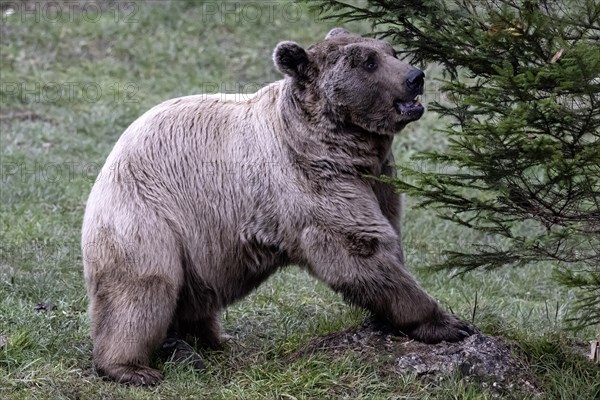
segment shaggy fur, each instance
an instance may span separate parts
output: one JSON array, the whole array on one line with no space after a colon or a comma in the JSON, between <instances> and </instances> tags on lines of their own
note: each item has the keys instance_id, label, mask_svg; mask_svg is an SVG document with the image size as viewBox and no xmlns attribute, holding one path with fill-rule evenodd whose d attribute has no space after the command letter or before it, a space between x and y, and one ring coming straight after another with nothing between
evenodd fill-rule
<instances>
[{"instance_id":1,"label":"shaggy fur","mask_svg":"<svg viewBox=\"0 0 600 400\"><path fill-rule=\"evenodd\" d=\"M341 294L350 303L365 307L411 337L425 342L458 341L471 333L473 328L445 312L419 286L404 267L398 225L399 199L390 186L372 180L367 175L393 174L391 147L393 135L422 114L398 112L397 102L411 102L423 89L409 90L405 77L416 69L395 58L393 48L386 42L361 38L335 28L325 40L305 50L294 42L281 42L274 51L274 63L287 77L266 87L242 102L219 96L190 96L167 101L146 112L124 132L109 156L91 192L84 217L82 245L96 368L100 374L116 381L140 385L156 384L162 375L149 366L150 355L162 345L179 359L190 353L196 366L203 363L183 340L196 340L210 348L219 348L219 311L246 295L282 266L297 264Z\"/></svg>"}]
</instances>

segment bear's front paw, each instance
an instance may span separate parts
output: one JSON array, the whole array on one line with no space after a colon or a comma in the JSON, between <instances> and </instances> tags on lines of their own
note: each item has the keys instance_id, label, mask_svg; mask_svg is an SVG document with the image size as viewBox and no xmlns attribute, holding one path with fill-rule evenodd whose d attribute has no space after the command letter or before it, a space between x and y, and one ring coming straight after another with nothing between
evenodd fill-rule
<instances>
[{"instance_id":1,"label":"bear's front paw","mask_svg":"<svg viewBox=\"0 0 600 400\"><path fill-rule=\"evenodd\" d=\"M453 315L445 312L441 312L433 318L425 322L408 332L407 335L412 338L425 343L432 344L438 343L443 341L452 342L460 341L480 331L473 325L461 320Z\"/></svg>"}]
</instances>

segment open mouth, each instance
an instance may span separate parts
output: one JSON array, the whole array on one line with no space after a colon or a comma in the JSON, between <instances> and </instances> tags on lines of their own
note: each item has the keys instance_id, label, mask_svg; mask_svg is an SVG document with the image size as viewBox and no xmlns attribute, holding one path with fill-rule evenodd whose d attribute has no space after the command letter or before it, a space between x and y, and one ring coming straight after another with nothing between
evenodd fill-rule
<instances>
[{"instance_id":1,"label":"open mouth","mask_svg":"<svg viewBox=\"0 0 600 400\"><path fill-rule=\"evenodd\" d=\"M398 100L394 101L394 106L395 108L405 120L412 121L419 119L423 115L424 111L424 107L420 102L420 96L416 96L413 100L409 101L404 101Z\"/></svg>"}]
</instances>

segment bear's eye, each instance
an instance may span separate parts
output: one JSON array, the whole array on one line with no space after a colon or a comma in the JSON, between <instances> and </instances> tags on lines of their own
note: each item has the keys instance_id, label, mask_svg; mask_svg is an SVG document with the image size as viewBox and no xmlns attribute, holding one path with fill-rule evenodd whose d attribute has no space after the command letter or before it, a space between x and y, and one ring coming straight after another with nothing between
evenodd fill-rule
<instances>
[{"instance_id":1,"label":"bear's eye","mask_svg":"<svg viewBox=\"0 0 600 400\"><path fill-rule=\"evenodd\" d=\"M369 72L374 72L377 68L377 64L375 60L371 59L370 59L366 61L364 68Z\"/></svg>"}]
</instances>

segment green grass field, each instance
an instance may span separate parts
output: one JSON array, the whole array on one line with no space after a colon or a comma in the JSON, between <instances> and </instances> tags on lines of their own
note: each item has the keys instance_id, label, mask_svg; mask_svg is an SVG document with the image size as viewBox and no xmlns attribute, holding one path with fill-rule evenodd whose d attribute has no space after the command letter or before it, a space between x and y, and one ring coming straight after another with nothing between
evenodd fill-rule
<instances>
[{"instance_id":1,"label":"green grass field","mask_svg":"<svg viewBox=\"0 0 600 400\"><path fill-rule=\"evenodd\" d=\"M272 65L271 52L279 40L294 40L306 46L321 39L335 23L321 20L296 3L269 1L258 7L256 2L126 2L80 7L71 2L0 2L0 51L0 399L343 399L434 399L493 398L493 392L452 377L435 384L384 372L380 365L351 352L333 358L326 354L303 357L289 363L287 356L315 337L360 324L367 314L348 306L325 286L292 266L276 275L251 296L229 308L223 316L224 331L235 338L223 353L206 353L208 371L198 374L185 365L163 365L166 381L155 389L133 388L102 381L93 372L79 244L81 223L86 199L99 169L120 134L136 117L155 104L169 98L205 92L249 92L280 77ZM485 239L438 219L430 211L414 208L410 199L404 222L407 263L425 289L460 316L471 320L477 297L474 321L485 333L513 339L520 355L528 361L548 399L596 399L600 397L600 370L586 361L581 350L595 336L592 328L577 332L565 330L573 295L551 280L551 266L539 264L526 269L475 272L455 279L450 272L432 273L423 267L440 260L442 250ZM444 139L434 129L442 123L431 112L395 139L397 160L407 163L416 151L444 145ZM362 34L369 33L369 27L351 23L344 27ZM506 398L523 398L520 394L505 394ZM52 306L40 311L39 302ZM429 90L425 102L436 95Z\"/></svg>"}]
</instances>

